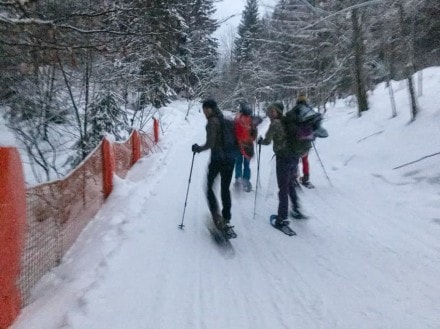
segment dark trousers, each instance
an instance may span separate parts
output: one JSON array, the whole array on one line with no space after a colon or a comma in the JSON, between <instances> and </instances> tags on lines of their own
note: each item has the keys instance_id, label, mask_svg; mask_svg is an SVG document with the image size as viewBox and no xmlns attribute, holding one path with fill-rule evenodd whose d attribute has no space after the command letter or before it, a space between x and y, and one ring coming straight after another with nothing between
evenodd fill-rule
<instances>
[{"instance_id":1,"label":"dark trousers","mask_svg":"<svg viewBox=\"0 0 440 329\"><path fill-rule=\"evenodd\" d=\"M296 188L295 180L298 167L299 158L292 156L276 156L276 167L277 181L279 190L278 194L279 198L278 215L277 213L278 219L282 220L287 219L288 215L288 199L290 198L293 208L297 208L299 206L298 199L295 188Z\"/></svg>"},{"instance_id":2,"label":"dark trousers","mask_svg":"<svg viewBox=\"0 0 440 329\"><path fill-rule=\"evenodd\" d=\"M216 160L211 158L211 161L208 167L207 182L207 198L210 211L213 217L219 214L218 202L214 193L213 189L213 185L216 178L220 173L221 181L221 197L223 209L222 210L222 215L225 220L229 221L231 218L231 204L230 185L232 178L235 163L234 160L230 161L220 160Z\"/></svg>"}]
</instances>

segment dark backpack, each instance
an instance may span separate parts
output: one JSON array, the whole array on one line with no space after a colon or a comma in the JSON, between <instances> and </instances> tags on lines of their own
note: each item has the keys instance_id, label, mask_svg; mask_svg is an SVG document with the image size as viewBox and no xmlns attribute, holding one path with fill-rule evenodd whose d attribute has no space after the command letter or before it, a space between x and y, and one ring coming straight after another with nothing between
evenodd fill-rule
<instances>
[{"instance_id":1,"label":"dark backpack","mask_svg":"<svg viewBox=\"0 0 440 329\"><path fill-rule=\"evenodd\" d=\"M234 121L226 118L222 118L220 119L222 130L222 142L223 158L226 160L235 160L240 154L239 146L237 138L235 132Z\"/></svg>"},{"instance_id":2,"label":"dark backpack","mask_svg":"<svg viewBox=\"0 0 440 329\"><path fill-rule=\"evenodd\" d=\"M287 112L284 118L285 128L289 139L294 139L298 141L305 141L310 142L314 141L316 137L328 137L324 136L326 132L324 128L320 127L322 119L322 115L314 110L309 106L305 104L297 104L292 110ZM325 133L322 132L323 129ZM316 133L319 131L321 133Z\"/></svg>"}]
</instances>

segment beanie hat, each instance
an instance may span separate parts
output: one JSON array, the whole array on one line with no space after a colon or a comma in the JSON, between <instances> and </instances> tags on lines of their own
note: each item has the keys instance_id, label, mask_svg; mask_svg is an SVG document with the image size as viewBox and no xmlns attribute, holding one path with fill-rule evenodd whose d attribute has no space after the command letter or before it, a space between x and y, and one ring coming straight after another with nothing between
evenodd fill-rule
<instances>
[{"instance_id":1,"label":"beanie hat","mask_svg":"<svg viewBox=\"0 0 440 329\"><path fill-rule=\"evenodd\" d=\"M307 102L307 95L304 93L300 93L297 98L297 101L300 102Z\"/></svg>"},{"instance_id":2,"label":"beanie hat","mask_svg":"<svg viewBox=\"0 0 440 329\"><path fill-rule=\"evenodd\" d=\"M221 118L223 117L223 114L218 106L216 101L212 99L208 99L202 102L202 108L208 108L212 109L213 115L218 117Z\"/></svg>"},{"instance_id":3,"label":"beanie hat","mask_svg":"<svg viewBox=\"0 0 440 329\"><path fill-rule=\"evenodd\" d=\"M241 103L240 106L240 113L241 113L245 115L250 115L252 114L252 110L249 105L245 103Z\"/></svg>"},{"instance_id":4,"label":"beanie hat","mask_svg":"<svg viewBox=\"0 0 440 329\"><path fill-rule=\"evenodd\" d=\"M210 108L215 111L218 107L216 101L212 99L206 99L208 100L203 101L202 106L204 108Z\"/></svg>"},{"instance_id":5,"label":"beanie hat","mask_svg":"<svg viewBox=\"0 0 440 329\"><path fill-rule=\"evenodd\" d=\"M274 109L281 115L283 115L284 107L282 103L277 102L275 103L271 103L273 104L269 105L268 109L271 110L269 109Z\"/></svg>"}]
</instances>

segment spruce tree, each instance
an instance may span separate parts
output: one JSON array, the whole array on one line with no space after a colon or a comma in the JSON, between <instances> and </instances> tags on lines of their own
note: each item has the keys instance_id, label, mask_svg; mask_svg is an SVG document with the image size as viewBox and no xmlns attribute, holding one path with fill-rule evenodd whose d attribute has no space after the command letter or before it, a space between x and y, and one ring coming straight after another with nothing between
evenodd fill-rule
<instances>
[{"instance_id":1,"label":"spruce tree","mask_svg":"<svg viewBox=\"0 0 440 329\"><path fill-rule=\"evenodd\" d=\"M262 30L261 21L259 17L257 0L248 0L242 14L241 22L238 28L238 36L235 41L234 58L238 81L236 82L235 97L237 101L253 103L256 97L258 97L257 89L259 88L259 76L261 69L259 65L259 48L261 45L261 36Z\"/></svg>"},{"instance_id":2,"label":"spruce tree","mask_svg":"<svg viewBox=\"0 0 440 329\"><path fill-rule=\"evenodd\" d=\"M213 77L214 71L218 61L218 40L212 35L218 28L218 22L212 17L215 12L214 0L192 0L182 7L182 15L185 19L187 40L186 50L185 65L186 86L185 91L186 96L190 99L197 97L204 97L214 82Z\"/></svg>"}]
</instances>

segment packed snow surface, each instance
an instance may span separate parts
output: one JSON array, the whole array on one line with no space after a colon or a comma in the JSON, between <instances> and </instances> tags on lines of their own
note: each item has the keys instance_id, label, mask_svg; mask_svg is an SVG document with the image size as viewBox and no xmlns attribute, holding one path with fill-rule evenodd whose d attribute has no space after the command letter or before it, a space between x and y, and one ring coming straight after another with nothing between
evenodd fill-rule
<instances>
[{"instance_id":1,"label":"packed snow surface","mask_svg":"<svg viewBox=\"0 0 440 329\"><path fill-rule=\"evenodd\" d=\"M191 144L204 142L206 121L198 103L184 120L187 103L175 102L161 110L163 116L161 141L156 153L140 160L125 179L116 179L115 189L97 216L88 226L60 265L45 276L33 291L32 301L22 312L12 329L102 329L113 328L136 329L203 329L249 328L256 329L370 328L431 329L440 328L440 155L432 155L440 151L440 109L438 101L440 86L440 68L430 68L423 72L423 94L418 99L421 110L416 120L410 123L409 99L405 82L393 82L399 116L392 118L387 88L382 83L370 95L370 109L359 118L355 107L346 99L328 107L324 123L331 136L315 143L322 165L314 149L310 151L311 178L316 189L302 189L299 194L303 210L311 218L290 223L298 235L290 238L269 226L269 216L277 210L277 189L272 146L262 146L259 184L257 187L257 158L251 160L253 192L233 192L232 222L239 237L233 241L234 255L225 256L213 241L206 226L210 218L204 191L209 152L195 155L183 230L177 228L182 219L192 160ZM269 124L267 117L259 127L259 135L264 134Z\"/></svg>"}]
</instances>

